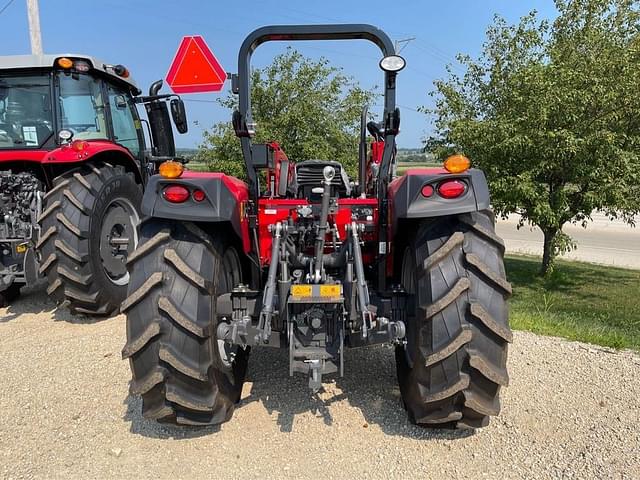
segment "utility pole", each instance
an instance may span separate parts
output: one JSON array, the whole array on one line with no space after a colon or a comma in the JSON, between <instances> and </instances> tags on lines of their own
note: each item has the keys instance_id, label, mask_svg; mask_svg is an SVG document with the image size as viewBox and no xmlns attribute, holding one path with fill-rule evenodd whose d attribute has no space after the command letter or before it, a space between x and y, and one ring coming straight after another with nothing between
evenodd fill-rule
<instances>
[{"instance_id":1,"label":"utility pole","mask_svg":"<svg viewBox=\"0 0 640 480\"><path fill-rule=\"evenodd\" d=\"M41 33L40 26L40 22L38 0L27 0L27 6L28 14L31 49L33 55L42 55L43 53Z\"/></svg>"}]
</instances>

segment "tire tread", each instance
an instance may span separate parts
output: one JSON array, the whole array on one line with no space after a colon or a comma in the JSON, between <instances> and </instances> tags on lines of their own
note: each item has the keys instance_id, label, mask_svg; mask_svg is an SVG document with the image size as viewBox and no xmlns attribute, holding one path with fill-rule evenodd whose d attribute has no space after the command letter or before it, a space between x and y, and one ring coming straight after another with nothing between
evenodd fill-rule
<instances>
[{"instance_id":1,"label":"tire tread","mask_svg":"<svg viewBox=\"0 0 640 480\"><path fill-rule=\"evenodd\" d=\"M507 346L514 339L509 326L505 301L512 292L511 285L505 280L503 263L504 244L494 232L493 216L489 211L483 211L425 222L416 231L414 243L408 247L410 252L415 252L417 305L415 321L417 350L412 368L407 361L404 348L399 347L395 350L402 397L411 419L416 423L431 427L480 428L487 425L490 417L500 412L499 394L501 387L509 385L509 378L506 366Z\"/></svg>"}]
</instances>

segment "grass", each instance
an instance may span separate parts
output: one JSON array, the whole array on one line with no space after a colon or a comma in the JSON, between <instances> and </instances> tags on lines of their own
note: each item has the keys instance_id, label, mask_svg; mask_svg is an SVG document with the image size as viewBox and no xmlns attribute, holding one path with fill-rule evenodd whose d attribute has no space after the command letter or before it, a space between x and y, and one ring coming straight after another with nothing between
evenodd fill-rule
<instances>
[{"instance_id":1,"label":"grass","mask_svg":"<svg viewBox=\"0 0 640 480\"><path fill-rule=\"evenodd\" d=\"M510 321L512 328L547 335L557 336L617 348L632 348L640 351L640 271L601 266L586 263L558 260L552 274L545 278L537 276L540 265L540 258L518 256L508 256L505 261L508 278L512 284L514 293L510 302Z\"/></svg>"},{"instance_id":2,"label":"grass","mask_svg":"<svg viewBox=\"0 0 640 480\"><path fill-rule=\"evenodd\" d=\"M208 171L208 168L206 163L202 162L189 161L186 166L187 169L194 171L201 172Z\"/></svg>"}]
</instances>

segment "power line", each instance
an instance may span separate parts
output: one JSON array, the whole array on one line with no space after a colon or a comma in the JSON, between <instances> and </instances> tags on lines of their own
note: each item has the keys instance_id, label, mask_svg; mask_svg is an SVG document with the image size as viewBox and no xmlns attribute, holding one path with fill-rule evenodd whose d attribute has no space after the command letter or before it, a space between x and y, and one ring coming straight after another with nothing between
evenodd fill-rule
<instances>
[{"instance_id":1,"label":"power line","mask_svg":"<svg viewBox=\"0 0 640 480\"><path fill-rule=\"evenodd\" d=\"M9 0L0 10L0 14L1 14L16 0Z\"/></svg>"},{"instance_id":2,"label":"power line","mask_svg":"<svg viewBox=\"0 0 640 480\"><path fill-rule=\"evenodd\" d=\"M181 98L186 102L205 103L217 103L217 101L215 100L205 100L199 99Z\"/></svg>"}]
</instances>

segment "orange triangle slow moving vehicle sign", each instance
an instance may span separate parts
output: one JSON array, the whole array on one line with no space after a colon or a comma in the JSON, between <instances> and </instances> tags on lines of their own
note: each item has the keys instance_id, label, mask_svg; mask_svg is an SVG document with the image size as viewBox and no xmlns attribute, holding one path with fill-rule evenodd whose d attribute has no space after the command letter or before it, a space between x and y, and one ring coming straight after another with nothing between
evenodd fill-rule
<instances>
[{"instance_id":1,"label":"orange triangle slow moving vehicle sign","mask_svg":"<svg viewBox=\"0 0 640 480\"><path fill-rule=\"evenodd\" d=\"M166 79L173 92L177 94L190 93L217 92L222 90L226 77L226 73L201 36L185 36L182 40L169 70Z\"/></svg>"}]
</instances>

